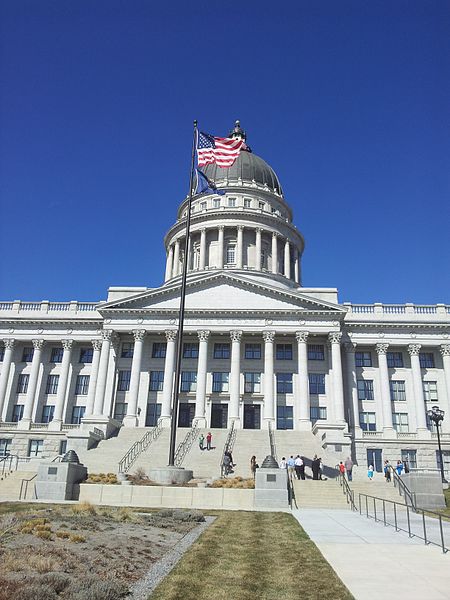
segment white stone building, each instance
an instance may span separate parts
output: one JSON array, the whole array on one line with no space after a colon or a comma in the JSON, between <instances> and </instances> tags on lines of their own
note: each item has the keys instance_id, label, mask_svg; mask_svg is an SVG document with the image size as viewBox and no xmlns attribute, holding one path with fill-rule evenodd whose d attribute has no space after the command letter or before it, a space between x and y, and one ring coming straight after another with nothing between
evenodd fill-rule
<instances>
[{"instance_id":1,"label":"white stone building","mask_svg":"<svg viewBox=\"0 0 450 600\"><path fill-rule=\"evenodd\" d=\"M448 414L442 428L446 462L450 463L450 305L339 304L337 289L302 287L300 264L305 241L293 223L293 216L274 170L255 154L244 151L230 170L208 166L204 171L226 195L200 195L193 199L180 403L179 426L190 427L194 420L204 427L228 428L232 421L241 429L267 429L270 422L277 428L306 432L320 439L323 447L347 455L350 442L360 465L373 460L379 467L383 456L408 458L411 465L436 467L436 434L426 417L426 409L436 404ZM106 300L94 303L1 301L0 306L0 451L32 455L64 451L68 439L84 440L89 445L120 427L153 427L159 418L169 426L186 217L187 198L180 205L177 220L165 237L167 260L164 285L154 288L110 287ZM233 135L245 135L237 126Z\"/></svg>"}]
</instances>

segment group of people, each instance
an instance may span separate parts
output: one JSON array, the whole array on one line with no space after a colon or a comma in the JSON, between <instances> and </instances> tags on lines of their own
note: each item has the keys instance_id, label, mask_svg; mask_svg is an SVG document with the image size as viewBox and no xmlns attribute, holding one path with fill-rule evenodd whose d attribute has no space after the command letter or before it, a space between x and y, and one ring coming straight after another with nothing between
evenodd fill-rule
<instances>
[{"instance_id":1,"label":"group of people","mask_svg":"<svg viewBox=\"0 0 450 600\"><path fill-rule=\"evenodd\" d=\"M211 432L208 432L206 436L206 449L204 444L205 442L205 437L202 433L199 437L199 447L201 451L205 450L205 449L209 451L210 450L212 449L212 436Z\"/></svg>"},{"instance_id":2,"label":"group of people","mask_svg":"<svg viewBox=\"0 0 450 600\"><path fill-rule=\"evenodd\" d=\"M286 468L290 477L295 477L299 480L306 480L305 471L305 458L298 454L295 458L292 454L287 460L283 456L279 465L280 468ZM323 468L322 459L316 455L315 455L311 463L312 477L315 480L321 480L323 477Z\"/></svg>"},{"instance_id":3,"label":"group of people","mask_svg":"<svg viewBox=\"0 0 450 600\"><path fill-rule=\"evenodd\" d=\"M386 483L390 483L392 470L395 470L398 476L400 476L404 473L409 473L409 466L407 461L403 462L402 460L398 460L394 468L390 463L389 460L384 460L383 471ZM369 481L372 481L374 474L374 468L372 464L368 468L368 477Z\"/></svg>"},{"instance_id":4,"label":"group of people","mask_svg":"<svg viewBox=\"0 0 450 600\"><path fill-rule=\"evenodd\" d=\"M340 461L339 466L339 471L342 476L346 475L347 473L347 478L350 483L352 480L353 462L351 458L347 457L348 458L344 461L346 462Z\"/></svg>"}]
</instances>

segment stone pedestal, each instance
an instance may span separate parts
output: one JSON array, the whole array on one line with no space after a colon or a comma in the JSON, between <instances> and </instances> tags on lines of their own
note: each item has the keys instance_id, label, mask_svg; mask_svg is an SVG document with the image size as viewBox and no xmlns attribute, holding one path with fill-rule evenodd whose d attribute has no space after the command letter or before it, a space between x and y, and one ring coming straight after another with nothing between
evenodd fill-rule
<instances>
[{"instance_id":1,"label":"stone pedestal","mask_svg":"<svg viewBox=\"0 0 450 600\"><path fill-rule=\"evenodd\" d=\"M193 478L193 472L194 471L178 467L167 466L167 467L156 468L148 470L148 478L157 483L163 485L185 484Z\"/></svg>"},{"instance_id":2,"label":"stone pedestal","mask_svg":"<svg viewBox=\"0 0 450 600\"><path fill-rule=\"evenodd\" d=\"M255 485L255 507L264 508L288 508L287 478L287 469L273 468L260 468L256 470Z\"/></svg>"},{"instance_id":3,"label":"stone pedestal","mask_svg":"<svg viewBox=\"0 0 450 600\"><path fill-rule=\"evenodd\" d=\"M410 473L401 475L401 479L409 489L415 496L417 508L428 509L445 508L446 504L443 492L443 486L440 472L426 471L411 471Z\"/></svg>"},{"instance_id":4,"label":"stone pedestal","mask_svg":"<svg viewBox=\"0 0 450 600\"><path fill-rule=\"evenodd\" d=\"M87 477L87 468L81 464L62 462L44 462L39 465L35 487L36 491L36 496L38 500L49 500L58 501L79 499L77 498L79 491L78 484L84 481Z\"/></svg>"}]
</instances>

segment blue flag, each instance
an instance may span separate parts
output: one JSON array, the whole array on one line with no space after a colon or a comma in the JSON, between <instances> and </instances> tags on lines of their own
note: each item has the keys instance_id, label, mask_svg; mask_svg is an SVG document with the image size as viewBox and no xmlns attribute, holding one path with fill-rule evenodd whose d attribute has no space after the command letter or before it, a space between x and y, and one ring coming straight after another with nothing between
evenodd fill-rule
<instances>
[{"instance_id":1,"label":"blue flag","mask_svg":"<svg viewBox=\"0 0 450 600\"><path fill-rule=\"evenodd\" d=\"M224 195L226 191L217 189L216 185L210 180L206 176L201 170L197 168L196 171L196 185L194 193L195 195L202 194L213 194Z\"/></svg>"}]
</instances>

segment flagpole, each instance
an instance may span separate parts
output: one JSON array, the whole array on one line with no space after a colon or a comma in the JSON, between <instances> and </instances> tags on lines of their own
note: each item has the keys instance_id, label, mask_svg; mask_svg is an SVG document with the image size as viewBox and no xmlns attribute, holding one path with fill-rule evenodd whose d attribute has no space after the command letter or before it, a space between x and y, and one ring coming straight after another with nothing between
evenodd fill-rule
<instances>
[{"instance_id":1,"label":"flagpole","mask_svg":"<svg viewBox=\"0 0 450 600\"><path fill-rule=\"evenodd\" d=\"M169 453L169 466L175 466L175 456L176 434L178 415L181 368L183 344L183 333L187 274L189 253L189 242L192 198L193 194L193 183L195 154L197 134L197 120L193 121L193 138L190 175L189 196L187 211L185 235L184 257L183 264L178 323L177 344L176 363L175 374L172 391L172 395L173 401Z\"/></svg>"}]
</instances>

